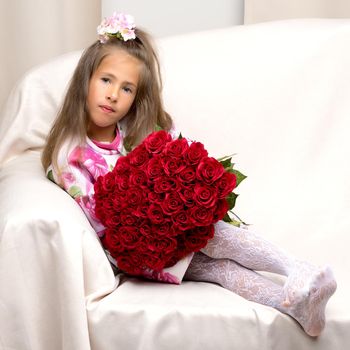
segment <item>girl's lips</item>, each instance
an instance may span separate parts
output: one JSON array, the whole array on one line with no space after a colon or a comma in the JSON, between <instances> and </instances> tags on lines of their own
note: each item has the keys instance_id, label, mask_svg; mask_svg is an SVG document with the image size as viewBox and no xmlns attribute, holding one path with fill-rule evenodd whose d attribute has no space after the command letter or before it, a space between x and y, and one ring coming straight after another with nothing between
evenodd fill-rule
<instances>
[{"instance_id":1,"label":"girl's lips","mask_svg":"<svg viewBox=\"0 0 350 350\"><path fill-rule=\"evenodd\" d=\"M100 109L101 108L103 112L107 113L111 113L116 111L111 107L107 105L100 105Z\"/></svg>"}]
</instances>

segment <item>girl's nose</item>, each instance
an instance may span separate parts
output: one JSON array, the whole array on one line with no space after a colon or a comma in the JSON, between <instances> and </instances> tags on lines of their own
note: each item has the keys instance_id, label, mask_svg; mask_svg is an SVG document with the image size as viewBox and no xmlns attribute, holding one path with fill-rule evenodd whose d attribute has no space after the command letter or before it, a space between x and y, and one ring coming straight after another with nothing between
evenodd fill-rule
<instances>
[{"instance_id":1,"label":"girl's nose","mask_svg":"<svg viewBox=\"0 0 350 350\"><path fill-rule=\"evenodd\" d=\"M106 96L107 100L111 101L112 102L116 102L118 98L118 90L117 88L113 88L111 87L108 91Z\"/></svg>"}]
</instances>

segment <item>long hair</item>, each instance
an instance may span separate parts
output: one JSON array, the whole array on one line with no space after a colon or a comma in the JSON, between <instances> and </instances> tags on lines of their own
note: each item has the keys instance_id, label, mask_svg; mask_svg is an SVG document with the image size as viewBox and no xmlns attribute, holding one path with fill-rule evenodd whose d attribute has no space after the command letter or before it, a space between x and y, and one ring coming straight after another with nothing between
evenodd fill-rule
<instances>
[{"instance_id":1,"label":"long hair","mask_svg":"<svg viewBox=\"0 0 350 350\"><path fill-rule=\"evenodd\" d=\"M81 144L85 141L89 119L86 103L90 79L104 58L115 48L123 49L129 54L141 61L142 66L137 91L134 102L127 115L123 118L125 129L124 145L130 149L142 141L144 137L154 130L157 125L166 130L172 128L172 118L164 111L161 95L162 84L159 61L152 42L148 34L140 29L135 29L136 39L125 41L112 37L105 43L95 42L85 50L78 63L71 80L64 100L56 119L48 135L46 144L41 159L45 172L50 164L57 170L57 160L59 151L66 140L77 139Z\"/></svg>"}]
</instances>

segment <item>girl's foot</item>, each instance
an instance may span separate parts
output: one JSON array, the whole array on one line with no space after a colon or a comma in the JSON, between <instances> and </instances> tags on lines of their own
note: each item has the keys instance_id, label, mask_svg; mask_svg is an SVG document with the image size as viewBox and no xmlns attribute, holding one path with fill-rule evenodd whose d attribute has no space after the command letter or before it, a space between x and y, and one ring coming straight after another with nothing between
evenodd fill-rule
<instances>
[{"instance_id":1,"label":"girl's foot","mask_svg":"<svg viewBox=\"0 0 350 350\"><path fill-rule=\"evenodd\" d=\"M325 324L325 308L328 301L335 291L337 286L332 271L328 266L321 269L306 263L301 263L289 276L284 287L285 299L282 305L284 311L297 320L301 325L307 334L311 336L318 336L324 328Z\"/></svg>"}]
</instances>

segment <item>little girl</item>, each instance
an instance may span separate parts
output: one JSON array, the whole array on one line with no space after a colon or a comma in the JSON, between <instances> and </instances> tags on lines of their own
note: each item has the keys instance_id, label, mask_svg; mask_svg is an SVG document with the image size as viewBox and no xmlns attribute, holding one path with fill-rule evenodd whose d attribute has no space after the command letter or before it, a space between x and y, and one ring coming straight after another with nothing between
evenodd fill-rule
<instances>
[{"instance_id":1,"label":"little girl","mask_svg":"<svg viewBox=\"0 0 350 350\"><path fill-rule=\"evenodd\" d=\"M71 195L83 210L99 237L103 238L105 228L94 215L94 183L99 175L104 175L112 169L119 157L135 147L150 133L154 131L156 125L167 131L173 132L173 123L171 117L164 110L161 97L161 79L158 60L150 38L143 30L135 27L131 15L115 14L111 17L104 20L98 28L99 40L93 43L83 54L76 68L59 114L48 136L47 143L42 156L42 162L49 178L59 185ZM325 305L336 289L336 283L329 267L318 268L307 262L298 260L284 252L258 235L219 220L215 225L215 235L201 251L184 259L181 263L186 269L185 275L180 277L188 280L214 282L232 291L249 300L273 307L298 321L308 335L318 336L325 326ZM287 276L283 286L254 271L265 271ZM167 280L171 282L177 282L175 268L168 269Z\"/></svg>"}]
</instances>

